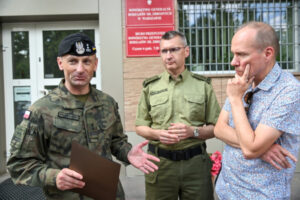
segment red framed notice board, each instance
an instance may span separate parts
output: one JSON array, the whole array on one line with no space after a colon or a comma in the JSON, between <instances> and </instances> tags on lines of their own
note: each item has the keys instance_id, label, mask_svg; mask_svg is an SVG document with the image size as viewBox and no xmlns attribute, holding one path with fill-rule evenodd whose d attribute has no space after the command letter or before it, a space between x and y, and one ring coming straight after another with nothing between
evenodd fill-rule
<instances>
[{"instance_id":1,"label":"red framed notice board","mask_svg":"<svg viewBox=\"0 0 300 200\"><path fill-rule=\"evenodd\" d=\"M174 1L172 0L126 0L126 25L129 26L138 26L143 25L141 26L158 25L174 25Z\"/></svg>"},{"instance_id":2,"label":"red framed notice board","mask_svg":"<svg viewBox=\"0 0 300 200\"><path fill-rule=\"evenodd\" d=\"M160 51L160 40L162 35L166 32L172 30L174 30L174 26L160 26L156 27L127 27L126 31L126 35L127 57L141 57L141 56L145 57L156 56L160 56L159 49Z\"/></svg>"}]
</instances>

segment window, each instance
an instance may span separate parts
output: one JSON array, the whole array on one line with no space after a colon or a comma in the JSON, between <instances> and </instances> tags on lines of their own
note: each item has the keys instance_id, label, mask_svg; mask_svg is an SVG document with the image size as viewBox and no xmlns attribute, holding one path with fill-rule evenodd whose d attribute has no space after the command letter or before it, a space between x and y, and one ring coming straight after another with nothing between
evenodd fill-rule
<instances>
[{"instance_id":1,"label":"window","mask_svg":"<svg viewBox=\"0 0 300 200\"><path fill-rule=\"evenodd\" d=\"M280 51L277 57L277 60L283 69L291 71L299 71L300 59L300 0L242 0L238 1L222 0L209 1L193 0L178 0L178 17L179 31L185 33L190 47L190 55L186 63L188 68L192 71L204 73L225 73L234 69L230 64L232 57L230 50L231 40L235 29L247 21L261 21L270 24L278 34L280 42Z\"/></svg>"},{"instance_id":2,"label":"window","mask_svg":"<svg viewBox=\"0 0 300 200\"><path fill-rule=\"evenodd\" d=\"M29 65L29 35L28 31L13 31L15 32L11 32L12 44L12 54L13 60L12 58L13 68L13 78L16 79L23 79L30 78Z\"/></svg>"}]
</instances>

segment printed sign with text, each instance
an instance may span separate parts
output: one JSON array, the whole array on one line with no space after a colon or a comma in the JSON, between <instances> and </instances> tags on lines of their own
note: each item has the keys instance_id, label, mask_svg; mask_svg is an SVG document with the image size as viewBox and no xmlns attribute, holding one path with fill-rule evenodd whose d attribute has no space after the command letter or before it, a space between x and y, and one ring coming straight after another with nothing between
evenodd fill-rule
<instances>
[{"instance_id":1,"label":"printed sign with text","mask_svg":"<svg viewBox=\"0 0 300 200\"><path fill-rule=\"evenodd\" d=\"M160 40L162 35L166 32L172 30L174 30L174 26L163 26L159 27L127 27L127 38L126 42L127 48L127 56L129 57L150 56L159 56L160 44Z\"/></svg>"},{"instance_id":2,"label":"printed sign with text","mask_svg":"<svg viewBox=\"0 0 300 200\"><path fill-rule=\"evenodd\" d=\"M126 26L153 25L174 25L174 9L173 0L126 0Z\"/></svg>"}]
</instances>

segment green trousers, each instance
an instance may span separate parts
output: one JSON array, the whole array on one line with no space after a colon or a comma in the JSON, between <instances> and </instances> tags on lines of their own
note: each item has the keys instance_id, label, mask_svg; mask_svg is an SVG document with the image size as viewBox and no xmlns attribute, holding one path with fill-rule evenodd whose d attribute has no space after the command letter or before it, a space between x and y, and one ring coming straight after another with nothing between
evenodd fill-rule
<instances>
[{"instance_id":1,"label":"green trousers","mask_svg":"<svg viewBox=\"0 0 300 200\"><path fill-rule=\"evenodd\" d=\"M213 187L210 173L212 164L209 157L206 153L204 154L195 156L188 160L174 161L161 157L160 157L160 162L157 164L159 168L156 172L147 174L145 174L146 200L178 200L178 196L180 200L213 200Z\"/></svg>"}]
</instances>

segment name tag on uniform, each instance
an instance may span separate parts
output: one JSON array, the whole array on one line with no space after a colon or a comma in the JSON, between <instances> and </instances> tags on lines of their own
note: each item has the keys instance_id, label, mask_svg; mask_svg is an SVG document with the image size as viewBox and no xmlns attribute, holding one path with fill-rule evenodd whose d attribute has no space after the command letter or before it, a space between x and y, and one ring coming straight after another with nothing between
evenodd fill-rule
<instances>
[{"instance_id":1,"label":"name tag on uniform","mask_svg":"<svg viewBox=\"0 0 300 200\"><path fill-rule=\"evenodd\" d=\"M166 88L161 90L156 91L152 91L151 90L150 95L155 95L163 92L167 92L169 90Z\"/></svg>"},{"instance_id":2,"label":"name tag on uniform","mask_svg":"<svg viewBox=\"0 0 300 200\"><path fill-rule=\"evenodd\" d=\"M58 111L58 117L67 119L79 121L80 117L79 115L76 115L72 113L64 112L60 111L59 113Z\"/></svg>"}]
</instances>

